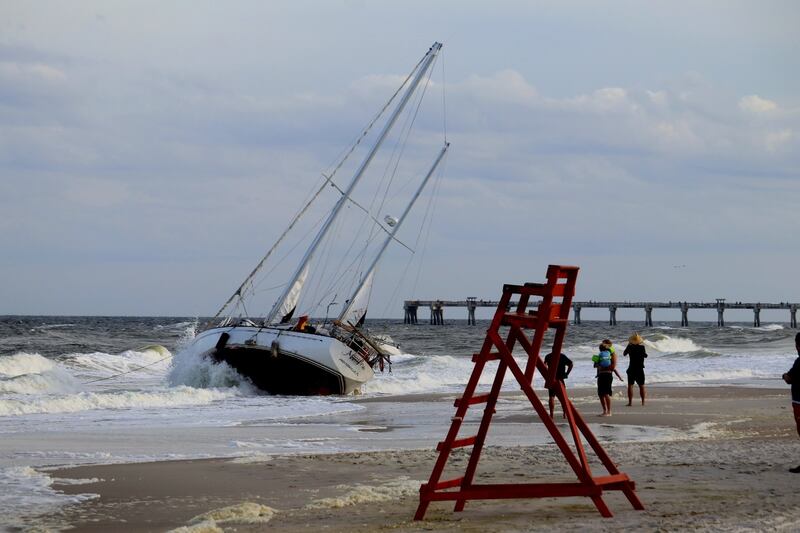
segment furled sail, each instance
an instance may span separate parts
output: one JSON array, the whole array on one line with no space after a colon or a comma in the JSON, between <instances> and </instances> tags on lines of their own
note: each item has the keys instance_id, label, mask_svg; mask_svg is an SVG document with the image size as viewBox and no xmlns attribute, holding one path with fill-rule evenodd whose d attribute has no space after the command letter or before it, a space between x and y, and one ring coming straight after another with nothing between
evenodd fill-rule
<instances>
[{"instance_id":1,"label":"furled sail","mask_svg":"<svg viewBox=\"0 0 800 533\"><path fill-rule=\"evenodd\" d=\"M281 306L279 307L278 314L281 318L280 322L285 323L291 320L299 300L302 288L308 274L309 268L307 264L300 274L295 280L291 288L287 291L286 296L281 303Z\"/></svg>"},{"instance_id":2,"label":"furled sail","mask_svg":"<svg viewBox=\"0 0 800 533\"><path fill-rule=\"evenodd\" d=\"M341 314L339 320L344 323L354 326L359 326L362 324L367 312L374 275L374 268L360 286Z\"/></svg>"}]
</instances>

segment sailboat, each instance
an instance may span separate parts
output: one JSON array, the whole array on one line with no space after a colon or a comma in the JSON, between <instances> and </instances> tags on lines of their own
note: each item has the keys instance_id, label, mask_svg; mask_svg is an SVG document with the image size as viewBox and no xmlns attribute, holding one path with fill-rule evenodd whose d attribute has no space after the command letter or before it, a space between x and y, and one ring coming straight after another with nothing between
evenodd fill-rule
<instances>
[{"instance_id":1,"label":"sailboat","mask_svg":"<svg viewBox=\"0 0 800 533\"><path fill-rule=\"evenodd\" d=\"M258 388L270 394L293 395L308 395L351 394L374 377L376 367L382 370L396 349L384 339L369 333L363 326L375 273L382 256L391 243L397 240L397 232L444 157L450 144L446 142L399 218L387 216L380 228L387 234L378 250L356 284L352 294L335 320L321 324L311 324L306 315L293 322L293 318L312 265L312 260L348 202L353 202L351 195L383 142L430 69L442 45L436 41L402 84L406 88L369 151L356 170L346 189L337 187L341 195L316 234L288 283L268 314L262 318L223 315L224 311L243 297L246 290L278 244L276 243L210 322L201 329L185 349L194 354L228 364ZM307 208L307 204L280 237L278 243L284 238ZM322 187L335 184L325 182Z\"/></svg>"}]
</instances>

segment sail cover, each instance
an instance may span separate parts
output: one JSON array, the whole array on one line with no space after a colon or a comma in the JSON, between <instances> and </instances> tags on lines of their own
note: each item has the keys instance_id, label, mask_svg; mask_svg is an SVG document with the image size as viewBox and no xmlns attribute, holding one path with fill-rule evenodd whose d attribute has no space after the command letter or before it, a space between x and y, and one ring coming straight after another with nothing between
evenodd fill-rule
<instances>
[{"instance_id":1,"label":"sail cover","mask_svg":"<svg viewBox=\"0 0 800 533\"><path fill-rule=\"evenodd\" d=\"M341 314L339 318L341 322L355 326L361 325L366 314L372 288L373 279L375 270L373 269L363 282L353 298L347 305Z\"/></svg>"},{"instance_id":2,"label":"sail cover","mask_svg":"<svg viewBox=\"0 0 800 533\"><path fill-rule=\"evenodd\" d=\"M297 278L281 304L276 315L281 317L281 323L287 323L291 318L297 305L301 292L302 288L307 276L309 268L307 264L302 272Z\"/></svg>"}]
</instances>

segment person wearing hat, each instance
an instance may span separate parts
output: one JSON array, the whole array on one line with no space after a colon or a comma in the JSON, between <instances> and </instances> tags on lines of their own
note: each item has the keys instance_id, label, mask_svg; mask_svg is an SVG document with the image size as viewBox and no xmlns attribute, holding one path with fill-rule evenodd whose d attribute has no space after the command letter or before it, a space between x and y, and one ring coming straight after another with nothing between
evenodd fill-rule
<instances>
[{"instance_id":1,"label":"person wearing hat","mask_svg":"<svg viewBox=\"0 0 800 533\"><path fill-rule=\"evenodd\" d=\"M627 371L627 391L628 401L627 406L631 406L633 397L633 384L636 383L639 389L642 405L645 405L646 395L645 384L644 361L647 356L642 337L637 332L629 337L629 343L622 355L630 357L629 364Z\"/></svg>"},{"instance_id":2,"label":"person wearing hat","mask_svg":"<svg viewBox=\"0 0 800 533\"><path fill-rule=\"evenodd\" d=\"M791 369L782 375L783 379L786 383L791 385L791 389L793 413L799 436L800 434L800 332L795 336L795 345L798 355ZM793 473L800 473L800 464L797 467L791 468L788 470Z\"/></svg>"}]
</instances>

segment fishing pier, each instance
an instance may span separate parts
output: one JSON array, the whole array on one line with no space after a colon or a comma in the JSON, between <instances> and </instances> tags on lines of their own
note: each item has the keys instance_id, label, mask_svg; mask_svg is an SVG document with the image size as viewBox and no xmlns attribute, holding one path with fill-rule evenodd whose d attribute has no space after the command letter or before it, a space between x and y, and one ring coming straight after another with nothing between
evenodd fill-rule
<instances>
[{"instance_id":1,"label":"fishing pier","mask_svg":"<svg viewBox=\"0 0 800 533\"><path fill-rule=\"evenodd\" d=\"M790 327L797 328L797 313L800 303L729 302L724 299L717 299L712 302L700 302L674 301L664 302L642 301L638 302L626 301L585 301L572 303L573 324L581 324L581 310L587 308L604 308L609 310L609 325L617 325L616 313L618 309L644 309L644 326L653 326L653 309L680 309L681 326L689 326L688 313L690 309L716 309L718 326L725 326L724 313L726 309L748 309L753 311L753 325L758 328L761 324L760 312L764 309L784 309L789 311ZM430 325L444 325L444 307L466 308L468 324L475 325L475 310L480 307L496 308L500 302L469 297L464 300L405 300L404 305L404 324L418 324L418 309L421 307L430 309ZM539 301L531 301L529 308L538 307ZM518 302L510 302L509 307L514 308Z\"/></svg>"}]
</instances>

